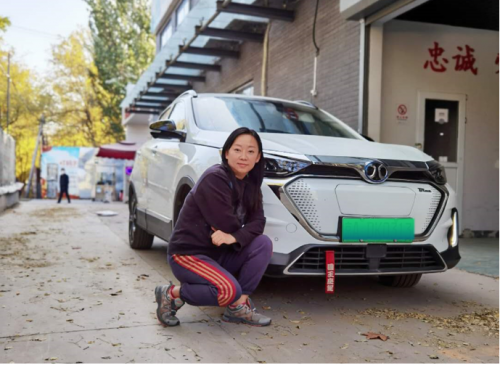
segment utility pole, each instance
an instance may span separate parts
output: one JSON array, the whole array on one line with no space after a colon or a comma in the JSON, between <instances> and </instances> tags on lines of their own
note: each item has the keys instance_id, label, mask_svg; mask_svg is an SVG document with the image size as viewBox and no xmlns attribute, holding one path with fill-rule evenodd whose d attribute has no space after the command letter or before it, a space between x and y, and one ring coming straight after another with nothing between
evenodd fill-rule
<instances>
[{"instance_id":1,"label":"utility pole","mask_svg":"<svg viewBox=\"0 0 500 365\"><path fill-rule=\"evenodd\" d=\"M41 138L44 122L45 124L45 118L43 114L42 115L40 119L39 131L37 137L36 144L32 160L32 163L29 176L28 185L25 195L26 198L29 198L29 195L31 188L33 173L35 166L36 156L37 156L39 144Z\"/></svg>"},{"instance_id":2,"label":"utility pole","mask_svg":"<svg viewBox=\"0 0 500 365\"><path fill-rule=\"evenodd\" d=\"M8 133L10 118L10 85L11 81L10 72L10 51L8 54L7 79L7 102L6 121L7 119L6 132Z\"/></svg>"}]
</instances>

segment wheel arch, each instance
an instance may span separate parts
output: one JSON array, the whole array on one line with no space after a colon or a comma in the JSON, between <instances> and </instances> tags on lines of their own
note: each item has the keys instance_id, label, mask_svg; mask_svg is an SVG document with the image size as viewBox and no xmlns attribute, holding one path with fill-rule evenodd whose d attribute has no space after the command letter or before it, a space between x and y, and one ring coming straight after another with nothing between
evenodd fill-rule
<instances>
[{"instance_id":1,"label":"wheel arch","mask_svg":"<svg viewBox=\"0 0 500 365\"><path fill-rule=\"evenodd\" d=\"M194 180L190 176L185 176L180 179L175 192L174 206L173 217L173 221L174 227L187 194L191 191L195 184Z\"/></svg>"}]
</instances>

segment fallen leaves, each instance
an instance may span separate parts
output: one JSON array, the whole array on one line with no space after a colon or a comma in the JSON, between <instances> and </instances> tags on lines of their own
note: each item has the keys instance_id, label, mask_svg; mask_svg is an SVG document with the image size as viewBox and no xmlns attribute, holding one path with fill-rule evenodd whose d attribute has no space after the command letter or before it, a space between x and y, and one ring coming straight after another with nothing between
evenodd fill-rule
<instances>
[{"instance_id":1,"label":"fallen leaves","mask_svg":"<svg viewBox=\"0 0 500 365\"><path fill-rule=\"evenodd\" d=\"M109 294L112 296L117 296L121 294L122 294L122 290L118 290L117 292Z\"/></svg>"},{"instance_id":2,"label":"fallen leaves","mask_svg":"<svg viewBox=\"0 0 500 365\"><path fill-rule=\"evenodd\" d=\"M80 260L86 261L90 263L94 262L100 259L100 257L91 257L87 258L85 257L81 257Z\"/></svg>"},{"instance_id":3,"label":"fallen leaves","mask_svg":"<svg viewBox=\"0 0 500 365\"><path fill-rule=\"evenodd\" d=\"M383 341L386 341L390 338L387 336L382 334L370 332L366 332L368 333L364 333L360 334L367 337L365 338L369 340L374 339L379 339Z\"/></svg>"},{"instance_id":4,"label":"fallen leaves","mask_svg":"<svg viewBox=\"0 0 500 365\"><path fill-rule=\"evenodd\" d=\"M392 309L368 309L360 313L364 315L369 315L377 317L384 317L390 320L400 320L412 318L430 324L434 327L440 329L451 329L455 333L466 333L473 332L478 328L492 335L499 336L499 309L484 309L458 315L454 317L445 317L435 316L423 313L411 312L402 312Z\"/></svg>"},{"instance_id":5,"label":"fallen leaves","mask_svg":"<svg viewBox=\"0 0 500 365\"><path fill-rule=\"evenodd\" d=\"M429 355L429 358L432 359L438 359L440 358L436 355Z\"/></svg>"}]
</instances>

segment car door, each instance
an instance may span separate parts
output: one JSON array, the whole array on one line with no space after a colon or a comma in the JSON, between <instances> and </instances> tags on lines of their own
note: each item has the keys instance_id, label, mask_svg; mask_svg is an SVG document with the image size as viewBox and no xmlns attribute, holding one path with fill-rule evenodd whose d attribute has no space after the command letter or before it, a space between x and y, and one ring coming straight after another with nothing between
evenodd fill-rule
<instances>
[{"instance_id":1,"label":"car door","mask_svg":"<svg viewBox=\"0 0 500 365\"><path fill-rule=\"evenodd\" d=\"M157 157L156 159L158 140L154 138L144 144L143 153L142 157L145 161L144 167L146 171L145 176L146 206L148 212L154 212L153 203L155 194L153 190L154 185L151 185L152 181L151 176L153 169L152 165L157 163ZM170 114L172 110L172 106L170 106L161 114L158 120L163 120L167 119Z\"/></svg>"},{"instance_id":2,"label":"car door","mask_svg":"<svg viewBox=\"0 0 500 365\"><path fill-rule=\"evenodd\" d=\"M152 162L149 167L148 174L150 201L148 214L165 223L170 223L172 219L173 205L176 186L174 186L175 176L186 159L181 151L180 145L184 143L178 138L173 137L168 139L164 138L157 138L152 146ZM173 120L176 124L178 130L186 131L186 104L182 99L172 106L172 110L167 119ZM167 236L170 234L163 232Z\"/></svg>"}]
</instances>

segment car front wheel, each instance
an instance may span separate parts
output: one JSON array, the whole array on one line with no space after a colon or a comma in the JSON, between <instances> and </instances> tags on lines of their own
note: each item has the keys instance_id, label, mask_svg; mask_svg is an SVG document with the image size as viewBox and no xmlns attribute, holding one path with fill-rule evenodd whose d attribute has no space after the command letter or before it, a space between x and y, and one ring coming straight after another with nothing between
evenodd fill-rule
<instances>
[{"instance_id":1,"label":"car front wheel","mask_svg":"<svg viewBox=\"0 0 500 365\"><path fill-rule=\"evenodd\" d=\"M392 287L407 288L417 285L421 278L423 274L407 274L409 275L379 276L379 282L384 285Z\"/></svg>"},{"instance_id":2,"label":"car front wheel","mask_svg":"<svg viewBox=\"0 0 500 365\"><path fill-rule=\"evenodd\" d=\"M131 248L136 249L140 249L144 250L146 249L150 249L153 243L154 235L152 235L137 225L137 199L135 195L136 194L132 194L129 204L129 244Z\"/></svg>"}]
</instances>

